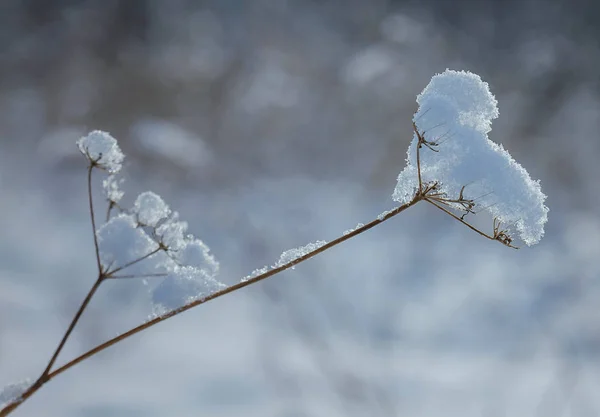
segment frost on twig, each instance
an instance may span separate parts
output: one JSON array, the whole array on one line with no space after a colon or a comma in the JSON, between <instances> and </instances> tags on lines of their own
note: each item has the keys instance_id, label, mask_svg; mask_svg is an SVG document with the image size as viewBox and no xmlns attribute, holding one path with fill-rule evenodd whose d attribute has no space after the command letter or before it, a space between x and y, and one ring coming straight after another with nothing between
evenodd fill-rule
<instances>
[{"instance_id":1,"label":"frost on twig","mask_svg":"<svg viewBox=\"0 0 600 417\"><path fill-rule=\"evenodd\" d=\"M251 279L264 274L268 272L270 268L267 266L263 266L262 268L258 268L252 271L252 272L241 279L241 282L245 282Z\"/></svg>"},{"instance_id":2,"label":"frost on twig","mask_svg":"<svg viewBox=\"0 0 600 417\"><path fill-rule=\"evenodd\" d=\"M509 245L512 241L505 230L500 229L500 224L513 225L523 242L529 245L537 243L543 237L548 209L544 204L546 197L542 192L539 182L532 180L527 172L502 146L491 141L488 137L492 120L498 117L497 101L491 93L488 84L482 81L480 77L470 72L447 70L443 73L436 75L417 98L419 108L414 118L414 136L407 153L407 165L399 175L393 198L402 204L411 200L421 185L428 188L427 193L431 200L463 212L459 219L464 220L467 215L484 209L495 218L493 238Z\"/></svg>"},{"instance_id":3,"label":"frost on twig","mask_svg":"<svg viewBox=\"0 0 600 417\"><path fill-rule=\"evenodd\" d=\"M287 250L282 253L276 263L271 266L265 266L254 270L239 281L243 283L265 274L272 270L284 267L286 269L295 269L295 261L297 261L301 258L318 250L328 243L325 241L320 240L318 241L309 243L300 247Z\"/></svg>"},{"instance_id":4,"label":"frost on twig","mask_svg":"<svg viewBox=\"0 0 600 417\"><path fill-rule=\"evenodd\" d=\"M273 267L279 267L294 261L309 253L314 251L326 244L328 242L319 240L297 248L290 249L285 251L281 254L279 259ZM294 269L293 265L290 269Z\"/></svg>"}]
</instances>

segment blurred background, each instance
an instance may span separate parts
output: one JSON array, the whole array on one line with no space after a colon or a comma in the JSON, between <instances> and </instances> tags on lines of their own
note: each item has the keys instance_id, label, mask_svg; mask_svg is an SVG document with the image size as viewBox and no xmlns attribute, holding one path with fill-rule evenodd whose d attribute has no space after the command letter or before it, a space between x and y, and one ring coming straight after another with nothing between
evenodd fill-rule
<instances>
[{"instance_id":1,"label":"blurred background","mask_svg":"<svg viewBox=\"0 0 600 417\"><path fill-rule=\"evenodd\" d=\"M126 202L147 189L159 193L190 225L190 231L203 239L221 264L220 280L230 285L260 266L275 264L282 251L318 240L329 240L395 206L390 198L405 160L417 96L433 75L448 68L471 70L487 81L499 102L500 114L489 137L504 146L541 184L551 211L542 243L515 251L484 239L428 205L420 205L290 271L176 317L107 350L58 377L17 410L14 416L284 416L600 416L600 266L600 229L598 184L600 151L599 10L596 2L556 1L431 0L427 1L357 0L154 1L134 0L1 0L0 13L0 386L39 375L96 275L86 196L85 163L74 142L91 129L103 129L117 137L127 157L124 170ZM144 321L152 308L142 282L109 282L102 287L58 362L64 361Z\"/></svg>"}]
</instances>

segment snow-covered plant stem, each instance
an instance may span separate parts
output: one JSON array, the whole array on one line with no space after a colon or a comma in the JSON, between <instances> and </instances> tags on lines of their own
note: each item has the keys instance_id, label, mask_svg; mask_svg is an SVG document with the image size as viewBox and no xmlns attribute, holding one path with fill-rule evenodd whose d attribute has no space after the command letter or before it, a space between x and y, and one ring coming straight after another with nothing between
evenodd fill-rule
<instances>
[{"instance_id":1,"label":"snow-covered plant stem","mask_svg":"<svg viewBox=\"0 0 600 417\"><path fill-rule=\"evenodd\" d=\"M493 97L478 76L464 72L448 71L436 76L419 97L421 106L413 122L413 142L409 148L407 166L399 175L394 198L400 205L328 242L321 241L299 248L285 251L275 265L258 269L235 284L226 287L214 279L218 265L204 244L192 236L183 236L186 226L157 195L149 192L141 193L130 213L124 210L117 204L122 195L112 175L119 171L123 157L114 139L105 133L96 131L79 141L79 148L89 162L87 181L90 214L98 272L96 280L81 304L46 367L34 383L13 386L0 392L1 417L7 416L49 381L86 359L146 329L195 307L264 280L299 264L390 219L422 201L427 202L484 237L516 249L508 230L501 229L501 220L513 219L522 238L528 244L536 243L542 236L547 210L540 188L503 148L485 142L490 121L497 113ZM154 289L156 312L150 320L95 347L59 367L54 368L57 359L75 326L99 287L107 279L164 276L165 281ZM438 129L440 120L465 137L473 139L483 150L475 158L487 158L493 163L477 160L475 168L464 169L470 163L460 145L441 150L440 137L418 128L421 118L438 123L429 130ZM95 169L107 170L111 175L104 183L109 207L106 225L97 229L92 196L92 174ZM505 201L498 201L480 209L490 211L494 219L491 234L482 231L467 222L464 217L475 214L483 198L494 193L507 194L506 187L498 181L499 176L512 178ZM456 177L461 179L486 164L505 166L513 170L489 175L477 189L481 194L476 198L469 198L464 194L468 183L455 183ZM114 249L109 244L115 242L119 245L130 244L136 248ZM112 208L120 209L120 215L110 218ZM129 275L117 274L127 268L135 271ZM517 193L516 199L512 201L510 192ZM452 96L447 92L458 87ZM11 395L6 402L3 396ZM485 110L477 110L478 105Z\"/></svg>"}]
</instances>

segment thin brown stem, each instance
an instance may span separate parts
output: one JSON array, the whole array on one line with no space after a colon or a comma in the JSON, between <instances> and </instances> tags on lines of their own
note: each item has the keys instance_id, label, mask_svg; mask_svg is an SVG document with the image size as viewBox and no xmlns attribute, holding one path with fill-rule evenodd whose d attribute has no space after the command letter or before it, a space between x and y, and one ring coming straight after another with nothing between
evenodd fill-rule
<instances>
[{"instance_id":1,"label":"thin brown stem","mask_svg":"<svg viewBox=\"0 0 600 417\"><path fill-rule=\"evenodd\" d=\"M481 231L475 227L465 221L450 211L441 206L437 204L433 201L427 198L425 198L425 200L436 207L468 227L472 230L484 237L485 237L491 240L496 240L494 237L489 235L484 232Z\"/></svg>"},{"instance_id":2,"label":"thin brown stem","mask_svg":"<svg viewBox=\"0 0 600 417\"><path fill-rule=\"evenodd\" d=\"M88 199L95 251L98 269L98 278L84 299L66 331L58 346L45 369L40 377L43 381L47 376L73 330L88 304L103 280L103 276L100 259L98 241L96 233L96 228L92 192L92 173L94 166L92 162L88 167L87 183L88 189Z\"/></svg>"},{"instance_id":3,"label":"thin brown stem","mask_svg":"<svg viewBox=\"0 0 600 417\"><path fill-rule=\"evenodd\" d=\"M107 211L106 215L105 222L108 222L110 220L110 216L112 209L114 205L114 203L113 201L109 201L108 208L107 206Z\"/></svg>"},{"instance_id":4,"label":"thin brown stem","mask_svg":"<svg viewBox=\"0 0 600 417\"><path fill-rule=\"evenodd\" d=\"M87 180L88 194L88 199L91 222L95 252L98 270L100 275L102 274L102 270L100 258L100 254L98 241L96 231L96 226L94 210L93 204L92 189L92 172L94 167L94 163L90 163L88 170Z\"/></svg>"},{"instance_id":5,"label":"thin brown stem","mask_svg":"<svg viewBox=\"0 0 600 417\"><path fill-rule=\"evenodd\" d=\"M106 275L109 279L112 275L126 268L142 261L155 254L162 249L161 248L160 246L154 250L147 254L133 261L131 261L122 266L115 269L111 271L106 273Z\"/></svg>"},{"instance_id":6,"label":"thin brown stem","mask_svg":"<svg viewBox=\"0 0 600 417\"><path fill-rule=\"evenodd\" d=\"M485 233L465 221L464 220L445 208L437 204L437 203L426 197L424 200L428 202L468 227L482 236L491 240L498 241L508 247L515 249L520 249L517 247L512 245L512 240L508 236L505 231L499 231L499 224L497 225L494 219L494 235L492 236Z\"/></svg>"},{"instance_id":7,"label":"thin brown stem","mask_svg":"<svg viewBox=\"0 0 600 417\"><path fill-rule=\"evenodd\" d=\"M419 192L422 192L423 187L422 186L421 171L420 164L420 155L421 141L422 139L415 122L413 120L413 127L415 134L416 134L418 139L416 147L417 170L418 178L418 188Z\"/></svg>"},{"instance_id":8,"label":"thin brown stem","mask_svg":"<svg viewBox=\"0 0 600 417\"><path fill-rule=\"evenodd\" d=\"M4 417L9 415L13 411L21 404L38 390L47 382L53 378L53 373L50 372L65 344L87 306L103 280L103 278L100 274L99 276L80 306L49 362L39 378L19 397L0 410L0 417Z\"/></svg>"},{"instance_id":9,"label":"thin brown stem","mask_svg":"<svg viewBox=\"0 0 600 417\"><path fill-rule=\"evenodd\" d=\"M86 296L75 315L70 324L62 339L49 362L47 366L42 374L42 379L48 375L57 358L65 344L67 340L90 301L93 296L102 282L104 277L99 276L98 278Z\"/></svg>"}]
</instances>

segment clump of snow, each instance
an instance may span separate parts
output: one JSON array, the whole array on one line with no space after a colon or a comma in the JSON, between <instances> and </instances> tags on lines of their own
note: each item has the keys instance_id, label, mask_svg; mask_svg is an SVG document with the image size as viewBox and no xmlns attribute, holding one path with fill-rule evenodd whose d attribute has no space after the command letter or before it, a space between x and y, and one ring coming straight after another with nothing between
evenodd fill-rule
<instances>
[{"instance_id":1,"label":"clump of snow","mask_svg":"<svg viewBox=\"0 0 600 417\"><path fill-rule=\"evenodd\" d=\"M140 194L134 203L133 212L137 215L137 219L142 225L154 227L162 220L167 218L171 211L169 207L160 196L150 191L148 191Z\"/></svg>"},{"instance_id":2,"label":"clump of snow","mask_svg":"<svg viewBox=\"0 0 600 417\"><path fill-rule=\"evenodd\" d=\"M151 292L153 307L153 316L159 315L180 307L188 303L201 299L226 287L225 285L216 280L214 276L207 272L207 270L190 266L183 266L175 265L166 278L161 281Z\"/></svg>"},{"instance_id":3,"label":"clump of snow","mask_svg":"<svg viewBox=\"0 0 600 417\"><path fill-rule=\"evenodd\" d=\"M16 400L30 387L32 382L30 379L27 379L22 381L4 386L0 391L0 410L6 405Z\"/></svg>"},{"instance_id":4,"label":"clump of snow","mask_svg":"<svg viewBox=\"0 0 600 417\"><path fill-rule=\"evenodd\" d=\"M343 232L343 235L347 235L364 226L364 224L362 223L358 223L354 228L350 229L347 230Z\"/></svg>"},{"instance_id":5,"label":"clump of snow","mask_svg":"<svg viewBox=\"0 0 600 417\"><path fill-rule=\"evenodd\" d=\"M185 247L186 241L185 241L188 224L184 221L180 221L178 213L174 212L171 217L156 228L156 235L159 239L160 243L167 247L170 250L177 251Z\"/></svg>"},{"instance_id":6,"label":"clump of snow","mask_svg":"<svg viewBox=\"0 0 600 417\"><path fill-rule=\"evenodd\" d=\"M379 214L377 217L378 220L382 221L394 210L388 210Z\"/></svg>"},{"instance_id":7,"label":"clump of snow","mask_svg":"<svg viewBox=\"0 0 600 417\"><path fill-rule=\"evenodd\" d=\"M291 262L321 247L328 242L319 240L297 248L287 250L283 252L274 267L275 268L282 266ZM290 268L294 270L294 267Z\"/></svg>"},{"instance_id":8,"label":"clump of snow","mask_svg":"<svg viewBox=\"0 0 600 417\"><path fill-rule=\"evenodd\" d=\"M414 122L425 140L440 144L435 148L440 152L434 152L424 146L420 149L421 176L424 183L438 181L441 190L451 198L457 198L464 185L463 197L476 201L475 211L483 207L503 224L512 225L518 232L522 240L528 245L536 244L543 236L548 210L544 203L546 196L542 193L539 181L532 180L527 171L511 157L505 149L488 138L492 120L498 117L497 101L490 91L487 83L483 82L479 76L470 72L447 70L441 74L437 74L417 98L419 109L414 118ZM407 154L407 165L399 175L393 198L400 203L407 203L413 198L418 186L416 151L418 138L415 132Z\"/></svg>"},{"instance_id":9,"label":"clump of snow","mask_svg":"<svg viewBox=\"0 0 600 417\"><path fill-rule=\"evenodd\" d=\"M77 141L78 148L83 155L99 167L106 170L110 173L115 173L120 171L124 159L124 155L118 145L117 141L108 133L100 130L96 130L91 132Z\"/></svg>"},{"instance_id":10,"label":"clump of snow","mask_svg":"<svg viewBox=\"0 0 600 417\"><path fill-rule=\"evenodd\" d=\"M183 265L190 266L204 270L206 274L212 277L216 276L219 271L219 263L211 253L209 247L202 241L191 235L185 237L183 245L179 245L179 251L171 253L171 257L177 261L179 265Z\"/></svg>"},{"instance_id":11,"label":"clump of snow","mask_svg":"<svg viewBox=\"0 0 600 417\"><path fill-rule=\"evenodd\" d=\"M225 286L216 280L219 270L219 264L205 243L192 235L186 233L188 225L179 219L179 214L172 211L167 203L157 194L149 191L140 194L130 209L118 206L120 213L107 220L96 232L100 261L104 273L113 278L142 278L149 288L155 315L180 307L189 302L207 296ZM119 186L122 181L115 175L120 169L124 158L115 139L106 132L95 131L77 141L80 151L94 164L109 171L110 175L102 183L104 194L110 203L109 208L122 199L124 193Z\"/></svg>"},{"instance_id":12,"label":"clump of snow","mask_svg":"<svg viewBox=\"0 0 600 417\"><path fill-rule=\"evenodd\" d=\"M133 215L122 213L112 218L98 229L97 234L101 263L105 270L121 267L135 260L145 256L157 249L158 245L142 228L138 227L137 221ZM136 267L136 273L142 273Z\"/></svg>"},{"instance_id":13,"label":"clump of snow","mask_svg":"<svg viewBox=\"0 0 600 417\"><path fill-rule=\"evenodd\" d=\"M268 266L264 266L264 267L256 269L246 276L241 279L241 282L245 282L260 275L264 274L269 271L269 267Z\"/></svg>"},{"instance_id":14,"label":"clump of snow","mask_svg":"<svg viewBox=\"0 0 600 417\"><path fill-rule=\"evenodd\" d=\"M120 190L120 185L123 181L123 179L117 179L117 176L114 174L110 174L103 182L103 188L104 194L108 201L115 203L117 203L121 200L124 195L124 191Z\"/></svg>"}]
</instances>

